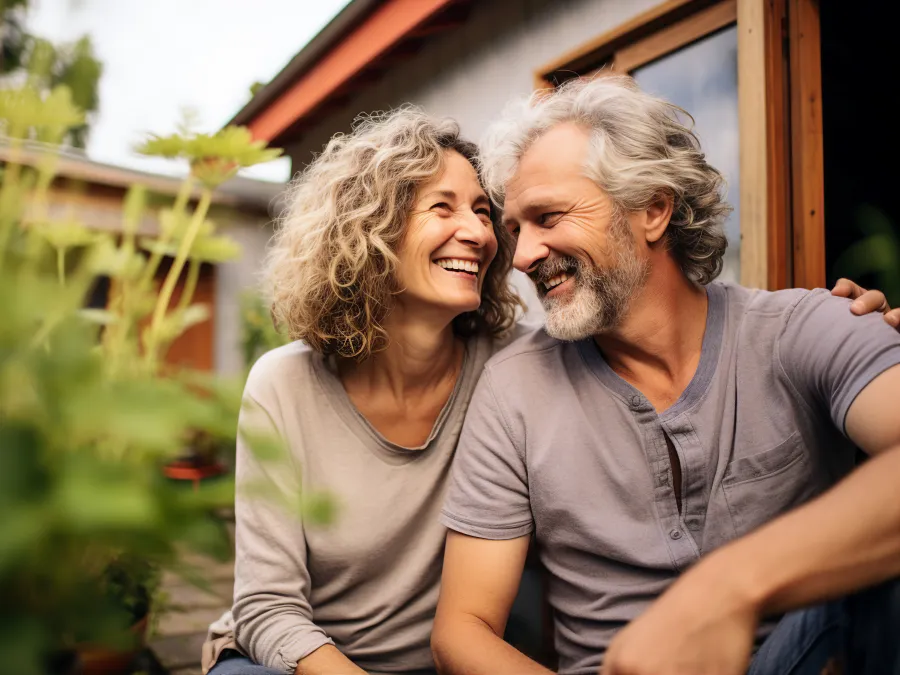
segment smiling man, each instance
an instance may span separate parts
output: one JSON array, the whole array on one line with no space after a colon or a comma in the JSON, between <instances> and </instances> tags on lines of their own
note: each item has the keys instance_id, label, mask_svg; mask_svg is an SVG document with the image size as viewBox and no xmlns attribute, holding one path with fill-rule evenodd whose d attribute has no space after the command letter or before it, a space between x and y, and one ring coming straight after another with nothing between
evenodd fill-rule
<instances>
[{"instance_id":1,"label":"smiling man","mask_svg":"<svg viewBox=\"0 0 900 675\"><path fill-rule=\"evenodd\" d=\"M853 673L896 673L900 628L900 500L895 496L900 475L900 336L878 316L854 317L848 301L819 290L760 291L716 282L726 244L721 225L727 211L720 173L707 163L696 139L670 104L639 91L629 78L613 76L566 85L553 94L511 110L498 123L485 148L485 174L496 199L504 204L506 228L517 238L515 266L532 278L547 311L546 328L511 345L488 363L469 409L443 514L448 536L441 596L431 645L442 673L513 675L548 672L501 640L532 537L548 572L561 674L700 674L818 673L841 662Z\"/></svg>"}]
</instances>

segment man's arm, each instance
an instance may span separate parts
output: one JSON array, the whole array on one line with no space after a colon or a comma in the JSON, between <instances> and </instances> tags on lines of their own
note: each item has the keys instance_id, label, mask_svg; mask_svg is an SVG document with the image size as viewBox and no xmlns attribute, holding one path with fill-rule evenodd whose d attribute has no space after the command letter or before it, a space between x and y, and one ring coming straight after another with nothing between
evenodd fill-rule
<instances>
[{"instance_id":1,"label":"man's arm","mask_svg":"<svg viewBox=\"0 0 900 675\"><path fill-rule=\"evenodd\" d=\"M897 498L897 486L900 479L900 422L896 405L900 398L900 369L900 364L881 374L858 395L848 411L846 423L848 436L862 449L873 457L821 498L786 516L733 545L734 551L723 550L726 565L735 556L754 555L758 562L746 568L744 584L760 614L772 614L843 595L900 575L900 502Z\"/></svg>"},{"instance_id":2,"label":"man's arm","mask_svg":"<svg viewBox=\"0 0 900 675\"><path fill-rule=\"evenodd\" d=\"M439 603L432 638L432 647L439 670L445 674L476 675L547 675L547 671L504 642L502 638L511 607L518 589L534 524L530 500L521 416L513 412L495 392L490 365L480 379L469 407L454 461L441 521L449 528ZM499 391L506 392L510 387L500 387Z\"/></svg>"},{"instance_id":3,"label":"man's arm","mask_svg":"<svg viewBox=\"0 0 900 675\"><path fill-rule=\"evenodd\" d=\"M482 539L451 531L448 535L443 571L441 592L432 637L432 649L439 672L446 675L546 675L550 672L505 642L503 636L510 610L518 589L530 540L528 535L506 540Z\"/></svg>"},{"instance_id":4,"label":"man's arm","mask_svg":"<svg viewBox=\"0 0 900 675\"><path fill-rule=\"evenodd\" d=\"M746 671L756 625L761 617L845 595L900 575L900 500L896 499L900 468L900 421L896 402L900 400L900 364L883 369L884 363L897 363L897 340L871 322L870 340L855 344L861 335L852 331L832 340L834 351L823 347L792 358L795 373L806 370L804 395L816 394L825 406L830 406L835 423L844 427L846 434L872 458L822 496L705 557L666 592L650 609L617 636L607 653L603 673L663 674L684 669L737 675ZM858 374L880 372L857 393ZM814 319L829 322L828 311ZM832 322L833 331L839 331L840 320ZM821 325L812 332L827 335Z\"/></svg>"}]
</instances>

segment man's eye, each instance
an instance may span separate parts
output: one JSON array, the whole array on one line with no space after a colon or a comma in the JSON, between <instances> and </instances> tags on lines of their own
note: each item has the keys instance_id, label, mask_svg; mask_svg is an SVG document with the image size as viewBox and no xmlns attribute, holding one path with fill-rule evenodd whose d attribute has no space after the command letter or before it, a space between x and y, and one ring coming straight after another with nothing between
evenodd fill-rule
<instances>
[{"instance_id":1,"label":"man's eye","mask_svg":"<svg viewBox=\"0 0 900 675\"><path fill-rule=\"evenodd\" d=\"M563 214L560 212L549 212L541 215L538 220L539 224L544 225L550 224Z\"/></svg>"},{"instance_id":2,"label":"man's eye","mask_svg":"<svg viewBox=\"0 0 900 675\"><path fill-rule=\"evenodd\" d=\"M518 238L520 230L520 226L513 226L515 227L509 228L509 232L513 238Z\"/></svg>"}]
</instances>

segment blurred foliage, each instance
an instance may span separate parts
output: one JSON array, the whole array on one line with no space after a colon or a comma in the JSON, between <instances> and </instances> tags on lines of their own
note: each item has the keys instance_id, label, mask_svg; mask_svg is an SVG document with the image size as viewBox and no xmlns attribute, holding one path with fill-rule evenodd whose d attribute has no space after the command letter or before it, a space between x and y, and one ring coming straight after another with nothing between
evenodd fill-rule
<instances>
[{"instance_id":1,"label":"blurred foliage","mask_svg":"<svg viewBox=\"0 0 900 675\"><path fill-rule=\"evenodd\" d=\"M240 168L273 160L281 155L281 149L267 149L264 141L254 140L249 130L244 127L229 126L213 134L194 133L189 135L177 134L166 136L152 136L137 150L141 153L169 158L180 158L188 160L192 172L204 185L214 187L234 176Z\"/></svg>"},{"instance_id":2,"label":"blurred foliage","mask_svg":"<svg viewBox=\"0 0 900 675\"><path fill-rule=\"evenodd\" d=\"M81 121L69 125L65 133L65 142L79 148L84 148L87 140L90 116L99 109L99 83L103 68L96 57L90 37L84 36L74 42L55 45L49 41L29 33L24 25L30 4L29 0L0 0L0 72L2 79L20 84L23 79L27 81L30 90L43 95L62 86L66 87L73 102L83 114Z\"/></svg>"},{"instance_id":3,"label":"blurred foliage","mask_svg":"<svg viewBox=\"0 0 900 675\"><path fill-rule=\"evenodd\" d=\"M290 342L289 338L274 324L267 305L263 298L256 292L251 291L244 294L241 299L241 344L245 366L248 371L260 356L267 352Z\"/></svg>"},{"instance_id":4,"label":"blurred foliage","mask_svg":"<svg viewBox=\"0 0 900 675\"><path fill-rule=\"evenodd\" d=\"M834 264L836 275L853 279L859 279L871 274L875 286L884 292L892 307L900 306L900 235L886 214L875 206L865 204L858 208L855 220L858 230L862 233L862 238L843 251Z\"/></svg>"},{"instance_id":5,"label":"blurred foliage","mask_svg":"<svg viewBox=\"0 0 900 675\"><path fill-rule=\"evenodd\" d=\"M230 172L211 175L209 167L221 163L244 166L275 156L242 131L166 139L166 148L180 148L173 154L190 157L196 169L186 180L172 205L158 214L161 227L157 237L136 236L147 207L147 191L136 185L126 195L119 234L93 231L74 219L57 220L49 217L48 192L54 177L57 144L85 119L68 87L62 84L49 91L29 83L0 89L0 143L5 163L0 169L0 514L0 646L4 673L44 675L58 655L83 645L125 646L135 639L129 628L148 607L163 569L186 571L182 562L187 551L226 559L232 550L229 535L214 510L233 503L233 481L203 482L197 491L164 478L161 468L201 434L234 442L241 383L224 381L208 373L172 368L164 359L169 346L184 330L208 317L208 308L191 302L202 261L221 262L239 254L238 246L220 235L207 216L214 186ZM295 510L321 518L328 517L327 499L293 496ZM92 291L101 279L109 280L109 296L105 308L85 309ZM284 457L284 448L271 438L264 443L268 460ZM173 257L159 290L155 284L164 255ZM180 278L182 291L177 302L171 300ZM187 572L202 581L202 571Z\"/></svg>"}]
</instances>

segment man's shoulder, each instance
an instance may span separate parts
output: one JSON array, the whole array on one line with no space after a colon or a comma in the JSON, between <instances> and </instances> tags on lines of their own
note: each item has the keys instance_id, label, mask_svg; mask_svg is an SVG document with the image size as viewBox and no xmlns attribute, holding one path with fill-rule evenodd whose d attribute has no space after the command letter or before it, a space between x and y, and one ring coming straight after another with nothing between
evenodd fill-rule
<instances>
[{"instance_id":1,"label":"man's shoulder","mask_svg":"<svg viewBox=\"0 0 900 675\"><path fill-rule=\"evenodd\" d=\"M501 378L508 382L512 379L523 379L534 380L535 368L544 363L558 363L562 351L572 345L556 339L547 334L543 327L530 326L521 328L518 336L494 354L485 364L485 371L490 373L493 378Z\"/></svg>"},{"instance_id":2,"label":"man's shoulder","mask_svg":"<svg viewBox=\"0 0 900 675\"><path fill-rule=\"evenodd\" d=\"M751 288L731 283L717 283L716 285L724 294L729 312L735 312L743 316L745 327L753 328L760 322L767 322L775 326L783 326L792 316L798 307L814 307L829 306L846 310L849 315L849 300L833 296L825 289L810 289L795 288L772 291Z\"/></svg>"}]
</instances>

